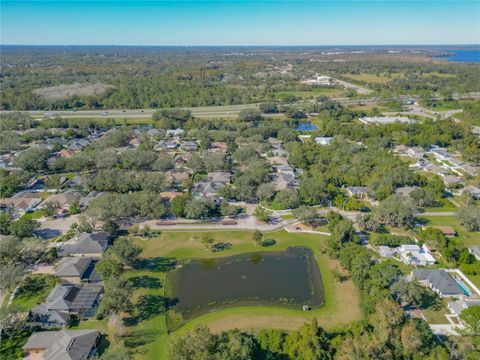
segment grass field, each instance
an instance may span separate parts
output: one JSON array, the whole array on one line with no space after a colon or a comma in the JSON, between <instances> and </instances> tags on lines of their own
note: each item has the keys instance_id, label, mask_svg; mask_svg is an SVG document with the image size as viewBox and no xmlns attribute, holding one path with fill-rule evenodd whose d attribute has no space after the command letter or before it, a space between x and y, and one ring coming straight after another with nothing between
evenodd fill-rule
<instances>
[{"instance_id":1,"label":"grass field","mask_svg":"<svg viewBox=\"0 0 480 360\"><path fill-rule=\"evenodd\" d=\"M335 283L333 271L346 274L337 262L329 258L323 251L327 237L313 234L291 234L282 230L273 232L265 233L265 237L275 239L276 244L267 248L255 246L251 239L252 231L222 231L212 232L215 240L232 244L230 248L220 252L207 251L201 243L201 232L163 232L160 236L146 240L136 239L142 247L145 267L127 272L125 276L132 280L135 290L132 300L135 305L134 314L125 316L126 328L126 335L119 339L113 340L111 345L112 349L124 346L126 351L132 352L135 359L166 359L169 334L167 330L164 311L164 288L166 259L211 258L258 251L279 251L291 246L303 246L311 248L314 252L317 263L321 271L324 284L326 305L321 308L306 312L275 307L247 307L231 308L203 315L191 321L177 331L182 333L198 324L207 324L214 332L236 327L247 330L267 328L296 329L311 318L316 317L320 325L330 329L354 320L362 319L362 315L359 306L359 295L357 289L351 280ZM109 330L105 321L94 321L80 322L76 328L99 328L108 334Z\"/></svg>"},{"instance_id":2,"label":"grass field","mask_svg":"<svg viewBox=\"0 0 480 360\"><path fill-rule=\"evenodd\" d=\"M300 91L285 91L276 93L275 96L278 99L288 95L292 95L302 99L306 99L310 98L313 99L317 97L322 95L335 98L336 97L342 97L346 90L338 88L316 87L312 87L311 90Z\"/></svg>"},{"instance_id":3,"label":"grass field","mask_svg":"<svg viewBox=\"0 0 480 360\"><path fill-rule=\"evenodd\" d=\"M346 74L345 76L346 78L358 81L365 83L385 84L393 80L393 76L389 77L384 74L377 74L364 73L360 74Z\"/></svg>"},{"instance_id":4,"label":"grass field","mask_svg":"<svg viewBox=\"0 0 480 360\"><path fill-rule=\"evenodd\" d=\"M480 232L470 232L465 229L459 222L457 218L453 216L419 216L418 218L426 221L426 226L450 226L456 230L458 236L455 236L455 240L459 243L466 246L469 245L480 245Z\"/></svg>"}]
</instances>

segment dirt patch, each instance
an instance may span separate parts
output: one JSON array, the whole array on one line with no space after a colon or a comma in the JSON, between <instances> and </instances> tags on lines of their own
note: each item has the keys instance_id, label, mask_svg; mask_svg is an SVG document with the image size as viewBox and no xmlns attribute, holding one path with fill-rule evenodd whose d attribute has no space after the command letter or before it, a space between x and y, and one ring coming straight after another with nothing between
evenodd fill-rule
<instances>
[{"instance_id":1,"label":"dirt patch","mask_svg":"<svg viewBox=\"0 0 480 360\"><path fill-rule=\"evenodd\" d=\"M87 96L102 95L111 90L115 89L114 85L110 85L101 83L89 84L74 83L72 84L63 84L56 86L37 89L32 92L48 100L61 100L70 98L76 96L82 97L83 96Z\"/></svg>"}]
</instances>

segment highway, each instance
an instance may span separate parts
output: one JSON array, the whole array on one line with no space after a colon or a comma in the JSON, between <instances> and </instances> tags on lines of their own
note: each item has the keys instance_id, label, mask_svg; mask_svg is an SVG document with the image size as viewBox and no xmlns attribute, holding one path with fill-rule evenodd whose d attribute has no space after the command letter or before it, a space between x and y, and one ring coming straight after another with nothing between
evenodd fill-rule
<instances>
[{"instance_id":1,"label":"highway","mask_svg":"<svg viewBox=\"0 0 480 360\"><path fill-rule=\"evenodd\" d=\"M42 118L46 116L60 116L64 118L89 118L134 119L150 119L155 111L161 109L117 109L103 110L76 110L54 111L21 111L35 117ZM191 111L194 117L201 118L236 118L242 109L258 109L258 102L251 104L229 105L219 106L197 107L189 107L183 108ZM384 103L394 99L383 99L375 97L364 99L338 98L330 99L345 105L365 105L377 103ZM464 95L454 95L454 99L480 98L480 93L471 93ZM397 98L407 102L419 100L407 95L402 95ZM283 114L264 114L265 117L283 117ZM452 115L459 110L446 112ZM1 111L0 113L9 113L13 111ZM425 112L419 112L418 115L425 115Z\"/></svg>"}]
</instances>

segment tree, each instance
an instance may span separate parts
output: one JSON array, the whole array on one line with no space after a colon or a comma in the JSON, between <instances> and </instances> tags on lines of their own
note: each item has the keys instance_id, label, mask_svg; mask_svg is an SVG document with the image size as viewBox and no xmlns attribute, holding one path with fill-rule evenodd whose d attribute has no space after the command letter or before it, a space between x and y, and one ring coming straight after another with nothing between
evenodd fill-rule
<instances>
[{"instance_id":1,"label":"tree","mask_svg":"<svg viewBox=\"0 0 480 360\"><path fill-rule=\"evenodd\" d=\"M213 234L210 232L206 232L208 233L203 233L201 236L201 241L205 248L208 249L211 247L215 240Z\"/></svg>"},{"instance_id":2,"label":"tree","mask_svg":"<svg viewBox=\"0 0 480 360\"><path fill-rule=\"evenodd\" d=\"M44 212L46 216L50 217L54 215L58 212L58 210L60 207L58 202L49 202L45 205L44 210Z\"/></svg>"},{"instance_id":3,"label":"tree","mask_svg":"<svg viewBox=\"0 0 480 360\"><path fill-rule=\"evenodd\" d=\"M256 191L256 195L259 200L264 201L270 201L273 197L275 194L275 188L274 184L268 183L264 183L259 185Z\"/></svg>"},{"instance_id":4,"label":"tree","mask_svg":"<svg viewBox=\"0 0 480 360\"><path fill-rule=\"evenodd\" d=\"M253 214L254 217L259 221L263 222L267 222L270 220L270 216L267 210L266 210L260 206L257 206L254 211Z\"/></svg>"},{"instance_id":5,"label":"tree","mask_svg":"<svg viewBox=\"0 0 480 360\"><path fill-rule=\"evenodd\" d=\"M306 116L305 112L294 106L289 106L285 112L285 115L290 118L293 119L301 119L306 118Z\"/></svg>"},{"instance_id":6,"label":"tree","mask_svg":"<svg viewBox=\"0 0 480 360\"><path fill-rule=\"evenodd\" d=\"M355 231L353 227L353 223L349 220L347 219L343 219L339 221L338 221L334 227L333 226L332 234L332 238L336 241L340 243L344 243L349 242L354 240L355 235Z\"/></svg>"},{"instance_id":7,"label":"tree","mask_svg":"<svg viewBox=\"0 0 480 360\"><path fill-rule=\"evenodd\" d=\"M233 329L223 333L219 336L218 343L218 347L214 354L220 359L225 359L247 360L254 359L257 348L256 344L252 336L244 333L237 329Z\"/></svg>"},{"instance_id":8,"label":"tree","mask_svg":"<svg viewBox=\"0 0 480 360\"><path fill-rule=\"evenodd\" d=\"M171 202L171 212L177 217L184 217L185 215L186 206L189 200L190 200L190 195L187 193L185 193L180 195L173 198Z\"/></svg>"},{"instance_id":9,"label":"tree","mask_svg":"<svg viewBox=\"0 0 480 360\"><path fill-rule=\"evenodd\" d=\"M117 339L125 335L125 326L123 321L120 315L116 314L114 314L109 317L108 324L108 326L109 334L112 339Z\"/></svg>"},{"instance_id":10,"label":"tree","mask_svg":"<svg viewBox=\"0 0 480 360\"><path fill-rule=\"evenodd\" d=\"M73 201L70 205L68 209L68 213L71 215L77 214L81 212L81 210L80 205L78 201Z\"/></svg>"},{"instance_id":11,"label":"tree","mask_svg":"<svg viewBox=\"0 0 480 360\"><path fill-rule=\"evenodd\" d=\"M304 178L299 188L299 192L302 202L309 205L326 204L329 199L329 195L327 191L325 182L321 179L317 177L313 177L309 176Z\"/></svg>"},{"instance_id":12,"label":"tree","mask_svg":"<svg viewBox=\"0 0 480 360\"><path fill-rule=\"evenodd\" d=\"M292 212L293 216L295 217L303 223L313 226L318 219L318 215L317 211L313 208L303 205L302 205L296 209Z\"/></svg>"},{"instance_id":13,"label":"tree","mask_svg":"<svg viewBox=\"0 0 480 360\"><path fill-rule=\"evenodd\" d=\"M19 282L22 278L25 273L25 267L20 264L12 263L10 262L3 266L0 271L0 288L8 290L12 290Z\"/></svg>"},{"instance_id":14,"label":"tree","mask_svg":"<svg viewBox=\"0 0 480 360\"><path fill-rule=\"evenodd\" d=\"M300 203L300 198L298 194L298 191L294 189L283 189L285 190L280 190L276 195L274 201L280 205L284 209L290 209L298 207Z\"/></svg>"},{"instance_id":15,"label":"tree","mask_svg":"<svg viewBox=\"0 0 480 360\"><path fill-rule=\"evenodd\" d=\"M118 278L123 272L123 265L119 262L111 257L107 257L99 262L95 267L96 271L104 281L105 281L111 278Z\"/></svg>"},{"instance_id":16,"label":"tree","mask_svg":"<svg viewBox=\"0 0 480 360\"><path fill-rule=\"evenodd\" d=\"M300 329L289 334L286 339L285 344L285 351L291 359L302 359L306 360L325 359L331 359L332 357L329 340L326 332L317 325L316 317L309 324L305 324Z\"/></svg>"},{"instance_id":17,"label":"tree","mask_svg":"<svg viewBox=\"0 0 480 360\"><path fill-rule=\"evenodd\" d=\"M431 330L430 329L427 322L423 321L419 319L410 319L403 327L401 331L400 337L402 345L405 354L409 359L419 354L426 355L435 344L435 340Z\"/></svg>"},{"instance_id":18,"label":"tree","mask_svg":"<svg viewBox=\"0 0 480 360\"><path fill-rule=\"evenodd\" d=\"M376 218L381 222L387 225L398 227L410 227L414 225L415 221L414 215L415 211L415 207L408 203L403 201L400 197L396 196L392 196L381 202L375 212Z\"/></svg>"},{"instance_id":19,"label":"tree","mask_svg":"<svg viewBox=\"0 0 480 360\"><path fill-rule=\"evenodd\" d=\"M117 222L113 219L110 217L104 221L104 222L102 226L102 230L109 233L111 237L112 236L115 236L117 233L119 229L119 226Z\"/></svg>"},{"instance_id":20,"label":"tree","mask_svg":"<svg viewBox=\"0 0 480 360\"><path fill-rule=\"evenodd\" d=\"M214 358L216 346L216 336L211 333L207 326L203 325L202 326L198 326L194 329L185 333L174 335L171 340L168 350L168 359L175 360L205 360Z\"/></svg>"},{"instance_id":21,"label":"tree","mask_svg":"<svg viewBox=\"0 0 480 360\"><path fill-rule=\"evenodd\" d=\"M464 333L469 336L473 336L476 337L480 336L480 305L475 305L467 308L462 311L460 315L460 319L462 320L465 325Z\"/></svg>"},{"instance_id":22,"label":"tree","mask_svg":"<svg viewBox=\"0 0 480 360\"><path fill-rule=\"evenodd\" d=\"M20 220L13 222L8 228L8 230L11 234L16 236L20 238L24 238L32 236L34 232L35 231L39 228L40 224L36 220L30 219L20 219Z\"/></svg>"},{"instance_id":23,"label":"tree","mask_svg":"<svg viewBox=\"0 0 480 360\"><path fill-rule=\"evenodd\" d=\"M263 119L260 111L256 109L244 109L242 110L241 110L238 116L238 120L248 122L257 122Z\"/></svg>"},{"instance_id":24,"label":"tree","mask_svg":"<svg viewBox=\"0 0 480 360\"><path fill-rule=\"evenodd\" d=\"M13 218L11 214L7 212L0 212L0 234L5 235L6 235L10 234L9 227L11 225Z\"/></svg>"},{"instance_id":25,"label":"tree","mask_svg":"<svg viewBox=\"0 0 480 360\"><path fill-rule=\"evenodd\" d=\"M263 235L259 230L255 230L252 234L252 241L253 241L255 245L262 245L263 239Z\"/></svg>"},{"instance_id":26,"label":"tree","mask_svg":"<svg viewBox=\"0 0 480 360\"><path fill-rule=\"evenodd\" d=\"M470 231L480 231L480 206L474 205L468 205L460 208L458 212L457 211L457 216L462 224Z\"/></svg>"},{"instance_id":27,"label":"tree","mask_svg":"<svg viewBox=\"0 0 480 360\"><path fill-rule=\"evenodd\" d=\"M224 200L222 200L220 204L220 214L223 216L232 216L236 215L239 211L239 209L235 206L229 204L228 201Z\"/></svg>"},{"instance_id":28,"label":"tree","mask_svg":"<svg viewBox=\"0 0 480 360\"><path fill-rule=\"evenodd\" d=\"M114 243L108 250L108 255L112 256L120 263L125 266L133 266L138 259L140 254L142 251L141 247L135 244L130 238L126 237L119 237Z\"/></svg>"},{"instance_id":29,"label":"tree","mask_svg":"<svg viewBox=\"0 0 480 360\"><path fill-rule=\"evenodd\" d=\"M26 318L24 310L20 307L13 304L9 306L2 306L0 309L0 328L2 331L2 335L7 334L12 335L17 333L25 327L25 322ZM3 337L1 341L4 341Z\"/></svg>"},{"instance_id":30,"label":"tree","mask_svg":"<svg viewBox=\"0 0 480 360\"><path fill-rule=\"evenodd\" d=\"M215 208L216 206L213 200L209 198L193 198L195 199L190 199L187 203L185 207L185 217L191 219L200 219L209 217Z\"/></svg>"},{"instance_id":31,"label":"tree","mask_svg":"<svg viewBox=\"0 0 480 360\"><path fill-rule=\"evenodd\" d=\"M104 281L104 295L98 309L97 314L98 317L109 316L123 312L131 312L132 308L131 297L133 291L130 283L123 279L116 277L112 277Z\"/></svg>"},{"instance_id":32,"label":"tree","mask_svg":"<svg viewBox=\"0 0 480 360\"><path fill-rule=\"evenodd\" d=\"M271 113L276 113L279 111L275 102L265 102L259 104L259 109L261 112L266 114Z\"/></svg>"},{"instance_id":33,"label":"tree","mask_svg":"<svg viewBox=\"0 0 480 360\"><path fill-rule=\"evenodd\" d=\"M430 290L426 287L421 285L418 281L409 281L405 279L401 279L395 283L392 287L392 291L396 294L401 303L406 303L411 306L420 307L424 307L429 305L436 300L435 294Z\"/></svg>"}]
</instances>

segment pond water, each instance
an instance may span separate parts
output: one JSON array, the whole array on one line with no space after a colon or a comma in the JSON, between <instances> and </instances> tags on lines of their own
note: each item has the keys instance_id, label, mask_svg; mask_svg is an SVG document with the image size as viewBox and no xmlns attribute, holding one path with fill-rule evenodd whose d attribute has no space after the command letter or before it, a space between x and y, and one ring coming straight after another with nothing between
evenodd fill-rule
<instances>
[{"instance_id":1,"label":"pond water","mask_svg":"<svg viewBox=\"0 0 480 360\"><path fill-rule=\"evenodd\" d=\"M304 131L306 132L310 131L314 131L318 129L318 128L315 124L311 123L302 123L298 125L298 127L294 130L299 131Z\"/></svg>"},{"instance_id":2,"label":"pond water","mask_svg":"<svg viewBox=\"0 0 480 360\"><path fill-rule=\"evenodd\" d=\"M193 260L168 273L167 278L168 287L167 294L172 300L174 312L182 314L183 319L187 320L205 313L229 307L252 305L278 306L301 310L303 305L307 305L313 308L322 306L324 302L324 291L321 275L311 250L303 247L291 247L281 252L263 252L243 254L234 256L214 259Z\"/></svg>"}]
</instances>

